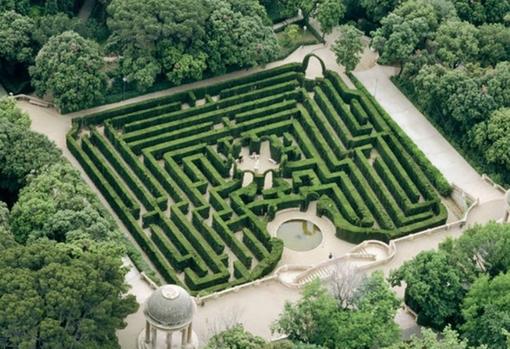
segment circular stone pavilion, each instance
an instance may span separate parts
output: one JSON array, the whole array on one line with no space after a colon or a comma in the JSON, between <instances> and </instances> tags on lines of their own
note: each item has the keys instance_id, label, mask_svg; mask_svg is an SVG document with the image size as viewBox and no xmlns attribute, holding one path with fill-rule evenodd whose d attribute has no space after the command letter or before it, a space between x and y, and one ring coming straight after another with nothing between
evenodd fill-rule
<instances>
[{"instance_id":1,"label":"circular stone pavilion","mask_svg":"<svg viewBox=\"0 0 510 349\"><path fill-rule=\"evenodd\" d=\"M155 290L151 296L146 300L144 307L144 313L146 320L145 328L140 334L138 340L138 349L196 349L198 346L197 336L193 333L192 326L192 322L193 316L196 310L196 304L193 298L182 288L176 285L164 285Z\"/></svg>"}]
</instances>

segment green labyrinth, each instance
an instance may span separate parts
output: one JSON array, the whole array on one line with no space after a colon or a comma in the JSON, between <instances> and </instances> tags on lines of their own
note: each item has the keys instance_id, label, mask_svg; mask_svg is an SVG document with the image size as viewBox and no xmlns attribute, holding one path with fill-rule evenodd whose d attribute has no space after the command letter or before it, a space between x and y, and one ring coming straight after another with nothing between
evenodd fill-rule
<instances>
[{"instance_id":1,"label":"green labyrinth","mask_svg":"<svg viewBox=\"0 0 510 349\"><path fill-rule=\"evenodd\" d=\"M325 71L324 78L309 80L304 78L306 64L290 64L244 77L99 113L76 120L67 138L68 146L142 249L151 260L166 282L179 284L192 292L211 292L260 278L273 270L281 257L283 242L267 233L266 224L279 210L296 207L306 210L310 202L317 201L317 213L330 219L335 224L337 237L354 243L369 239L388 240L444 223L448 214L437 193L444 179L370 97L362 91L349 89L336 73ZM250 153L259 151L261 142L269 141L271 157L279 163L279 169L273 171L273 188L264 189L264 174L256 174L251 185L242 187L242 174L235 164L242 147L249 147Z\"/></svg>"}]
</instances>

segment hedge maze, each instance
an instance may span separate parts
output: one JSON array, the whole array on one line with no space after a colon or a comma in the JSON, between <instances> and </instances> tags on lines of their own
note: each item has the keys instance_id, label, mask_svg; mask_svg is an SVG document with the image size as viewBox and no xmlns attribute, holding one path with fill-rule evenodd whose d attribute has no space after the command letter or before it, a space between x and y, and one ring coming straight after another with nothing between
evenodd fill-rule
<instances>
[{"instance_id":1,"label":"hedge maze","mask_svg":"<svg viewBox=\"0 0 510 349\"><path fill-rule=\"evenodd\" d=\"M311 81L304 78L305 64L290 64L237 79L103 112L76 120L67 138L67 145L166 282L179 284L194 293L214 291L256 279L272 271L281 257L284 243L268 234L266 224L278 210L295 207L305 210L311 201L317 201L317 211L335 223L337 237L353 242L369 239L387 240L445 223L448 214L437 193L449 194L444 179L370 97L361 90L350 90L335 72L326 71L323 78ZM261 142L269 141L271 157L279 163L279 169L273 170L273 186L264 190L264 173L254 173L254 182L242 188L242 174L235 164L242 147L249 147L250 153L259 151Z\"/></svg>"}]
</instances>

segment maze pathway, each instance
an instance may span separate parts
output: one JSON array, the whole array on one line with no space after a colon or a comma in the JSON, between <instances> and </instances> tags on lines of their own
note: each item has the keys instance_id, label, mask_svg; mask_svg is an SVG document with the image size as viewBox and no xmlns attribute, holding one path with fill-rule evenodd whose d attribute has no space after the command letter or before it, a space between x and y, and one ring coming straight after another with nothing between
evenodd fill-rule
<instances>
[{"instance_id":1,"label":"maze pathway","mask_svg":"<svg viewBox=\"0 0 510 349\"><path fill-rule=\"evenodd\" d=\"M309 80L304 78L305 64L292 63L245 77L107 111L76 120L67 138L67 145L142 249L151 260L166 282L179 284L194 293L215 291L260 278L272 271L283 253L283 242L267 233L266 224L279 210L296 207L306 210L310 202L317 201L317 214L327 217L335 224L337 237L355 243L369 239L388 240L444 223L448 215L436 190L439 174L401 131L363 91L349 89L336 73L325 70L323 79ZM236 164L242 148L247 147L249 153L258 153L262 142L269 142L271 157L279 166L263 173L255 171L250 185L242 187L243 173ZM264 181L268 171L272 172L272 187L264 190Z\"/></svg>"}]
</instances>

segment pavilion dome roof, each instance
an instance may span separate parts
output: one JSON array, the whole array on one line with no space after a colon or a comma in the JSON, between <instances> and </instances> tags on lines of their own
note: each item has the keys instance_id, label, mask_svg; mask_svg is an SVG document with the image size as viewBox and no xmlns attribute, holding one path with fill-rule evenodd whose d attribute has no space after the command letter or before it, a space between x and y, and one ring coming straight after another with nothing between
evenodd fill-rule
<instances>
[{"instance_id":1,"label":"pavilion dome roof","mask_svg":"<svg viewBox=\"0 0 510 349\"><path fill-rule=\"evenodd\" d=\"M145 304L144 313L154 324L168 328L179 328L185 326L191 322L194 314L196 305L192 297L182 287L175 285L164 285L155 290L151 296L147 300Z\"/></svg>"}]
</instances>

